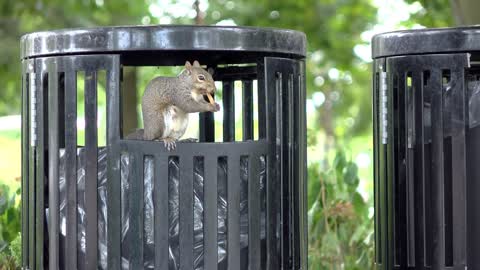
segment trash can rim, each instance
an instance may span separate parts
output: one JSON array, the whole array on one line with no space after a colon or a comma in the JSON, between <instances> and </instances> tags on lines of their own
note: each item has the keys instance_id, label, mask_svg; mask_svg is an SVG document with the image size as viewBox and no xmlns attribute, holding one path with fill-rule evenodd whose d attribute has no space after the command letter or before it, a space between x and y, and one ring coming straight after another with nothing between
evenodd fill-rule
<instances>
[{"instance_id":1,"label":"trash can rim","mask_svg":"<svg viewBox=\"0 0 480 270\"><path fill-rule=\"evenodd\" d=\"M139 51L203 51L254 52L278 54L287 54L297 58L304 58L306 54L306 35L302 32L288 29L228 26L204 26L182 25L155 25L143 26L119 26L88 28L78 28L36 32L26 34L21 37L21 59L44 56L53 56L92 53L123 53Z\"/></svg>"},{"instance_id":2,"label":"trash can rim","mask_svg":"<svg viewBox=\"0 0 480 270\"><path fill-rule=\"evenodd\" d=\"M441 53L480 51L480 25L455 27L443 28L431 28L407 30L394 31L377 34L372 39L372 59L377 58L404 55L418 54Z\"/></svg>"}]
</instances>

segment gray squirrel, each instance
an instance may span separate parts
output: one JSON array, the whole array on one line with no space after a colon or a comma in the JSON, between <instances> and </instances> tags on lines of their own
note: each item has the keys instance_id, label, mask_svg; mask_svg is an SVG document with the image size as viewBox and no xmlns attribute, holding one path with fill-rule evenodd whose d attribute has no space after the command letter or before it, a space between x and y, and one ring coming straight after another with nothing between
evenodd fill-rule
<instances>
[{"instance_id":1,"label":"gray squirrel","mask_svg":"<svg viewBox=\"0 0 480 270\"><path fill-rule=\"evenodd\" d=\"M142 102L142 109L144 129L139 129L127 136L126 139L147 140L162 140L165 146L169 151L175 149L177 140L185 133L188 123L188 113L205 112L214 112L219 111L220 107L213 99L216 88L211 74L200 66L199 61L194 61L192 65L188 60L185 64L185 69L176 77L156 77L149 82L143 95Z\"/></svg>"}]
</instances>

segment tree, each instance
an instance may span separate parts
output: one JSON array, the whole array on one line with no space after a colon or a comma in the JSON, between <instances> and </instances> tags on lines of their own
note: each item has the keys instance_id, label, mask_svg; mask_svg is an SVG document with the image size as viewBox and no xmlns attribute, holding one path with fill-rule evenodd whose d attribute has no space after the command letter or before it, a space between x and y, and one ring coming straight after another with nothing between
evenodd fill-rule
<instances>
[{"instance_id":1,"label":"tree","mask_svg":"<svg viewBox=\"0 0 480 270\"><path fill-rule=\"evenodd\" d=\"M83 1L67 0L63 1L55 0L45 0L41 1L31 0L23 1L0 1L0 37L1 41L0 46L0 81L4 82L2 91L0 91L0 115L15 114L20 113L20 91L21 87L19 43L21 35L31 32L45 30L74 27L89 27L107 25L140 24L143 17L148 16L148 1L138 1L118 0L114 1L94 0ZM126 83L135 78L135 73L129 72L125 78Z\"/></svg>"},{"instance_id":2,"label":"tree","mask_svg":"<svg viewBox=\"0 0 480 270\"><path fill-rule=\"evenodd\" d=\"M471 25L475 25L480 23L480 17L477 12L480 8L480 2L475 0L423 0L419 2L424 6L424 10L418 13L414 18L423 25L429 27L444 27L456 25L458 26ZM411 3L416 1L410 0L407 1Z\"/></svg>"},{"instance_id":3,"label":"tree","mask_svg":"<svg viewBox=\"0 0 480 270\"><path fill-rule=\"evenodd\" d=\"M470 18L475 17L475 6L478 6L478 1L472 0L461 1L457 0L423 0L419 1L415 0L405 0L409 3L420 2L423 8L418 12L412 16L411 20L406 23L410 24L413 22L420 24L426 27L445 27L452 26L455 22L460 25L467 23L470 24L474 21ZM466 9L470 9L472 11L465 12Z\"/></svg>"}]
</instances>

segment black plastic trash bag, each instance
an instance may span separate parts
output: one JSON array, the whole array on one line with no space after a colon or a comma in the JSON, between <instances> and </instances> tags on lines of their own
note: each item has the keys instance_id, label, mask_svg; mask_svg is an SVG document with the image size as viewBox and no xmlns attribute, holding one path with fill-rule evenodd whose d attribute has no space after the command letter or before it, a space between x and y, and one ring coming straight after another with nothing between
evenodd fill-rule
<instances>
[{"instance_id":1,"label":"black plastic trash bag","mask_svg":"<svg viewBox=\"0 0 480 270\"><path fill-rule=\"evenodd\" d=\"M169 196L168 200L169 218L169 269L179 269L179 189L179 168L178 159L170 158L168 163L169 177ZM154 167L154 159L146 157L144 165L144 265L146 269L154 269L154 206L153 195L154 183L153 179ZM107 243L106 239L107 205L107 194L106 190L107 178L107 148L100 148L98 154L98 235L99 269L107 269ZM195 159L194 164L194 248L193 252L195 269L203 269L203 174L203 159ZM218 261L220 265L225 264L226 259L227 219L227 160L220 158L218 164L218 174L217 178L218 186L218 227L217 231L218 249ZM129 242L130 225L129 190L130 186L128 176L131 169L129 157L125 154L121 158L121 195L122 250L122 269L129 269L129 259L123 255L128 254L130 249ZM77 214L78 226L78 260L80 269L84 269L85 243L85 149L79 147L77 161L77 186L78 210ZM246 256L245 250L248 246L248 166L247 159L241 158L240 229L240 246L243 256ZM60 178L59 182L60 196L60 228L61 238L66 236L66 205L67 197L65 181L65 161L63 148L60 152ZM260 169L261 219L261 239L265 239L265 160L262 156L260 160ZM60 253L66 249L60 248Z\"/></svg>"}]
</instances>

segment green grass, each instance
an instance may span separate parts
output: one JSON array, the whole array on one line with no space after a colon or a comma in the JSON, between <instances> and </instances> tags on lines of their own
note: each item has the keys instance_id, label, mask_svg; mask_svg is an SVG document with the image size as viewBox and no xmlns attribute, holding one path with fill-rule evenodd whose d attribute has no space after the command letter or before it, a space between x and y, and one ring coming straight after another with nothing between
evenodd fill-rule
<instances>
[{"instance_id":1,"label":"green grass","mask_svg":"<svg viewBox=\"0 0 480 270\"><path fill-rule=\"evenodd\" d=\"M0 131L0 183L3 183L9 186L12 190L16 190L20 186L21 168L21 145L20 130L9 130L7 131Z\"/></svg>"},{"instance_id":2,"label":"green grass","mask_svg":"<svg viewBox=\"0 0 480 270\"><path fill-rule=\"evenodd\" d=\"M0 131L0 137L7 139L14 140L20 140L21 138L21 133L20 129L16 129L14 130L10 130Z\"/></svg>"}]
</instances>

